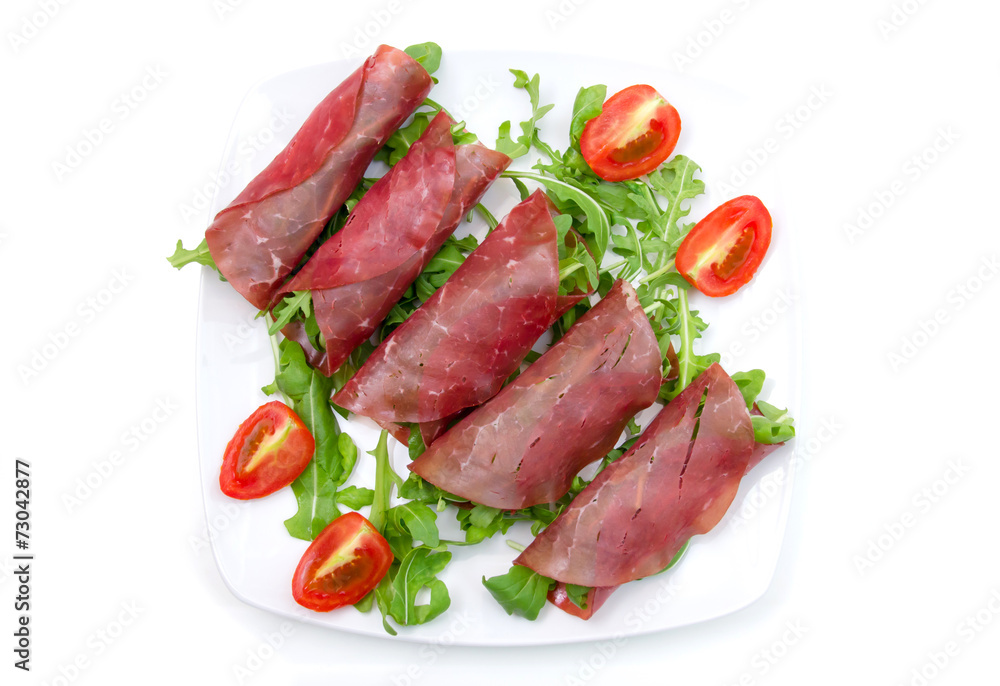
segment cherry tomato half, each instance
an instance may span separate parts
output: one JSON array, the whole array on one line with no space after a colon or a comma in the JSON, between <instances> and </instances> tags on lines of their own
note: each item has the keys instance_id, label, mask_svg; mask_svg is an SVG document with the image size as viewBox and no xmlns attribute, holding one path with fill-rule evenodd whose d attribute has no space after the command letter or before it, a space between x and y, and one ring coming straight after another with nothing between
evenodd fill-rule
<instances>
[{"instance_id":1,"label":"cherry tomato half","mask_svg":"<svg viewBox=\"0 0 1000 686\"><path fill-rule=\"evenodd\" d=\"M226 448L220 475L220 487L224 494L237 499L251 499L266 496L292 483L304 470L312 458L315 447L314 438L298 416L281 401L273 401L261 406L242 423Z\"/></svg>"},{"instance_id":2,"label":"cherry tomato half","mask_svg":"<svg viewBox=\"0 0 1000 686\"><path fill-rule=\"evenodd\" d=\"M651 85L632 85L615 94L604 103L601 114L587 122L580 138L580 149L586 161L598 176L608 181L619 181L636 178L653 170L669 157L677 142L681 128L680 118L676 110Z\"/></svg>"},{"instance_id":3,"label":"cherry tomato half","mask_svg":"<svg viewBox=\"0 0 1000 686\"><path fill-rule=\"evenodd\" d=\"M765 256L771 240L772 220L765 206L756 196L739 196L724 203L704 218L688 233L678 250L675 264L679 273L706 296L719 297L731 294L750 281Z\"/></svg>"},{"instance_id":4,"label":"cherry tomato half","mask_svg":"<svg viewBox=\"0 0 1000 686\"><path fill-rule=\"evenodd\" d=\"M292 581L293 597L298 604L315 611L324 612L357 602L378 585L387 572L394 557L387 541L366 518L355 512L349 512L332 521L311 544L299 562Z\"/></svg>"}]
</instances>

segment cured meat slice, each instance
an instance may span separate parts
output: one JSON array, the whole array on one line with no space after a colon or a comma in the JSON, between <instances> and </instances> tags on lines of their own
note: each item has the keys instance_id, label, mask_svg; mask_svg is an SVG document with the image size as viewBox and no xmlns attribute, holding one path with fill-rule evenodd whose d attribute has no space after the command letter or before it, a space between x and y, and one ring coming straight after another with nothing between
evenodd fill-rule
<instances>
[{"instance_id":1,"label":"cured meat slice","mask_svg":"<svg viewBox=\"0 0 1000 686\"><path fill-rule=\"evenodd\" d=\"M496 394L505 380L517 369L537 339L574 303L583 296L559 297L559 257L553 207L543 192L538 191L516 206L438 291L391 334L333 400L335 404L387 426L402 423L436 423L426 433L433 438L445 427L441 421L465 409L481 404Z\"/></svg>"},{"instance_id":2,"label":"cured meat slice","mask_svg":"<svg viewBox=\"0 0 1000 686\"><path fill-rule=\"evenodd\" d=\"M591 588L586 597L586 608L580 608L571 601L564 582L557 582L555 586L548 594L548 600L566 613L588 620L604 603L619 586L600 587ZM756 466L766 457L777 449L784 445L784 443L771 444L755 443L746 468L748 472ZM750 415L760 414L755 405Z\"/></svg>"},{"instance_id":3,"label":"cured meat slice","mask_svg":"<svg viewBox=\"0 0 1000 686\"><path fill-rule=\"evenodd\" d=\"M617 281L607 296L579 319L570 331L524 372L489 401L471 412L429 447L409 468L436 486L474 502L505 509L517 509L555 500L567 492L575 475L588 464L604 456L613 447L629 418L655 401L661 380L661 358L656 339L632 287L625 281Z\"/></svg>"},{"instance_id":4,"label":"cured meat slice","mask_svg":"<svg viewBox=\"0 0 1000 686\"><path fill-rule=\"evenodd\" d=\"M318 105L282 152L217 216L206 232L206 242L217 267L238 292L259 309L265 309L277 291L330 219L360 182L362 175L386 140L423 101L433 84L427 71L404 52L384 45Z\"/></svg>"},{"instance_id":5,"label":"cured meat slice","mask_svg":"<svg viewBox=\"0 0 1000 686\"><path fill-rule=\"evenodd\" d=\"M710 531L727 511L747 470L755 444L750 417L738 387L716 363L698 377L654 419L632 449L601 472L514 562L560 582L599 587L618 585L662 571L689 537Z\"/></svg>"},{"instance_id":6,"label":"cured meat slice","mask_svg":"<svg viewBox=\"0 0 1000 686\"><path fill-rule=\"evenodd\" d=\"M325 341L325 351L310 350L310 362L328 376L337 370L355 348L370 337L387 314L510 161L509 157L476 143L456 146L451 136L452 119L440 112L401 160L367 192L351 213L344 227L325 242L281 292L278 297L293 291L311 290L316 320ZM286 328L285 335L303 342L299 327Z\"/></svg>"}]
</instances>

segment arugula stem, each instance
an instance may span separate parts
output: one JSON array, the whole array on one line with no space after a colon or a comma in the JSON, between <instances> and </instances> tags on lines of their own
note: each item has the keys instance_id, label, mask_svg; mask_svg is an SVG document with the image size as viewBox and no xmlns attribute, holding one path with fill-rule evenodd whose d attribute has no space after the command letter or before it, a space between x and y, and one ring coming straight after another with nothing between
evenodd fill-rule
<instances>
[{"instance_id":1,"label":"arugula stem","mask_svg":"<svg viewBox=\"0 0 1000 686\"><path fill-rule=\"evenodd\" d=\"M690 317L690 313L686 289L679 288L678 293L680 328L680 348L677 352L679 367L679 373L677 386L678 392L686 388L693 379L693 366L691 361L693 340L694 340L693 326Z\"/></svg>"},{"instance_id":2,"label":"arugula stem","mask_svg":"<svg viewBox=\"0 0 1000 686\"><path fill-rule=\"evenodd\" d=\"M532 144L547 155L552 163L556 163L560 160L560 156L555 152L553 148L543 141L540 138L537 134L537 127L533 137Z\"/></svg>"},{"instance_id":3,"label":"arugula stem","mask_svg":"<svg viewBox=\"0 0 1000 686\"><path fill-rule=\"evenodd\" d=\"M627 260L621 260L605 268L601 268L601 273L609 272L613 271L627 264Z\"/></svg>"},{"instance_id":4,"label":"arugula stem","mask_svg":"<svg viewBox=\"0 0 1000 686\"><path fill-rule=\"evenodd\" d=\"M671 259L666 262L666 264L655 271L645 276L639 280L640 284L649 282L665 274L675 270L675 259Z\"/></svg>"},{"instance_id":5,"label":"arugula stem","mask_svg":"<svg viewBox=\"0 0 1000 686\"><path fill-rule=\"evenodd\" d=\"M475 206L475 209L483 216L487 223L490 231L496 229L499 224L498 220L495 217L481 202Z\"/></svg>"},{"instance_id":6,"label":"arugula stem","mask_svg":"<svg viewBox=\"0 0 1000 686\"><path fill-rule=\"evenodd\" d=\"M551 193L563 200L570 199L575 202L587 217L588 233L592 234L593 245L591 246L594 259L597 264L601 263L611 238L611 225L607 212L601 204L586 192L573 185L557 179L537 173L517 171L506 171L500 175L505 178L515 179L517 178L534 180L542 184Z\"/></svg>"},{"instance_id":7,"label":"arugula stem","mask_svg":"<svg viewBox=\"0 0 1000 686\"><path fill-rule=\"evenodd\" d=\"M567 277L572 274L576 271L584 267L583 263L575 262L564 269L559 272L558 279L561 282Z\"/></svg>"},{"instance_id":8,"label":"arugula stem","mask_svg":"<svg viewBox=\"0 0 1000 686\"><path fill-rule=\"evenodd\" d=\"M440 104L430 98L425 98L422 104L427 106L434 110L447 114L450 118L454 119L448 111Z\"/></svg>"},{"instance_id":9,"label":"arugula stem","mask_svg":"<svg viewBox=\"0 0 1000 686\"><path fill-rule=\"evenodd\" d=\"M275 376L277 376L280 370L280 352L277 334L269 334L269 339L274 362ZM275 383L275 388L281 397L284 403L289 407L293 406L291 399ZM269 312L264 314L269 330L274 321Z\"/></svg>"},{"instance_id":10,"label":"arugula stem","mask_svg":"<svg viewBox=\"0 0 1000 686\"><path fill-rule=\"evenodd\" d=\"M378 443L374 451L370 453L376 460L376 479L373 502L368 519L376 530L383 533L386 521L386 513L389 508L392 488L395 483L398 488L401 481L393 471L389 463L388 446L388 432L383 430L380 435Z\"/></svg>"},{"instance_id":11,"label":"arugula stem","mask_svg":"<svg viewBox=\"0 0 1000 686\"><path fill-rule=\"evenodd\" d=\"M658 212L662 214L662 208L660 208L659 204L649 185L644 182L640 182L639 184L642 194L646 199ZM668 224L667 226L672 226L672 224Z\"/></svg>"},{"instance_id":12,"label":"arugula stem","mask_svg":"<svg viewBox=\"0 0 1000 686\"><path fill-rule=\"evenodd\" d=\"M506 544L513 549L519 552L523 552L527 547L515 541L506 538Z\"/></svg>"}]
</instances>

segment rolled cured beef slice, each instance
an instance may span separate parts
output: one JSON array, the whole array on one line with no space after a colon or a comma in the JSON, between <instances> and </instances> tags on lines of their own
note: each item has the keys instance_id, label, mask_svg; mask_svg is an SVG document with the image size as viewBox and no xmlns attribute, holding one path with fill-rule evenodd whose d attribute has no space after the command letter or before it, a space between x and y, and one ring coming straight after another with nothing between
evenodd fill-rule
<instances>
[{"instance_id":1,"label":"rolled cured beef slice","mask_svg":"<svg viewBox=\"0 0 1000 686\"><path fill-rule=\"evenodd\" d=\"M575 475L587 465L604 456L613 447L629 418L654 402L661 382L661 359L656 339L631 285L618 280L606 297L580 318L564 337L489 401L467 414L408 467L437 487L472 501L503 509L518 509L555 500L567 492Z\"/></svg>"},{"instance_id":2,"label":"rolled cured beef slice","mask_svg":"<svg viewBox=\"0 0 1000 686\"><path fill-rule=\"evenodd\" d=\"M586 596L583 608L579 607L571 600L564 582L559 581L547 594L547 599L566 613L588 620L604 603L619 586L591 587ZM765 458L785 443L771 444L755 443L746 467L748 473ZM755 405L750 415L760 414Z\"/></svg>"},{"instance_id":3,"label":"rolled cured beef slice","mask_svg":"<svg viewBox=\"0 0 1000 686\"><path fill-rule=\"evenodd\" d=\"M421 423L427 445L436 438L448 419L465 409L482 404L497 393L506 379L517 369L540 335L583 296L559 296L559 260L554 209L544 192L537 191L508 214L438 291L391 334L333 399L334 403L391 429L404 443L410 431L401 423Z\"/></svg>"},{"instance_id":4,"label":"rolled cured beef slice","mask_svg":"<svg viewBox=\"0 0 1000 686\"><path fill-rule=\"evenodd\" d=\"M274 295L330 219L358 184L366 168L391 134L413 113L430 91L433 82L425 69L404 52L384 45L316 107L283 151L218 215L206 232L206 242L217 267L234 288L258 309L266 309Z\"/></svg>"},{"instance_id":5,"label":"rolled cured beef slice","mask_svg":"<svg viewBox=\"0 0 1000 686\"><path fill-rule=\"evenodd\" d=\"M293 291L311 290L316 321L325 341L325 351L314 350L298 325L286 327L282 333L302 343L313 366L329 376L338 369L354 349L371 336L390 310L511 160L507 156L476 143L456 146L451 136L452 119L440 112L402 159L365 194L352 211L344 227L325 242L296 275L278 294L279 298Z\"/></svg>"},{"instance_id":6,"label":"rolled cured beef slice","mask_svg":"<svg viewBox=\"0 0 1000 686\"><path fill-rule=\"evenodd\" d=\"M737 386L716 363L698 377L655 418L632 449L600 473L549 526L514 561L556 581L595 587L615 586L662 571L689 537L707 532L717 524L731 505L754 451L754 436L749 414ZM699 417L698 410L704 398L704 407Z\"/></svg>"}]
</instances>

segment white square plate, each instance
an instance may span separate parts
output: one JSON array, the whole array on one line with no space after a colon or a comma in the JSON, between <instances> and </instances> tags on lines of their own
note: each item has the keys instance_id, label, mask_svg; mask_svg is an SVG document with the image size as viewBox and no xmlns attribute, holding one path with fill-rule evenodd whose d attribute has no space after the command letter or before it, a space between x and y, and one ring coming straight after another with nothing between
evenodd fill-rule
<instances>
[{"instance_id":1,"label":"white square plate","mask_svg":"<svg viewBox=\"0 0 1000 686\"><path fill-rule=\"evenodd\" d=\"M787 445L765 460L744 481L732 509L715 530L694 540L681 563L670 572L620 587L590 621L582 621L547 605L535 622L506 614L481 584L482 577L506 573L516 553L502 539L531 542L527 526L520 525L477 546L453 548L454 559L442 575L453 599L448 612L426 625L400 628L398 639L434 643L507 646L601 640L683 626L736 611L760 597L769 586L780 550L791 494L791 448ZM197 393L201 477L214 552L223 579L236 596L254 606L282 615L344 631L386 637L377 608L366 615L349 608L318 614L296 605L291 596L291 576L308 543L289 536L282 523L297 510L290 488L258 501L241 502L225 497L217 486L222 453L240 422L267 399L259 389L273 380L274 362L264 324L243 298L206 268L201 285L197 350ZM726 143L739 116L740 100L713 85L646 66L573 56L541 53L446 52L431 96L492 146L501 121L517 123L531 114L526 92L513 88L509 67L541 74L541 101L557 105L540 123L543 140L565 150L573 101L579 87L607 83L609 94L634 83L650 83L676 106L684 123L677 150L702 166L706 179L721 178L734 153ZM697 350L724 352L723 364L729 373L759 367L769 374L763 397L780 406L798 407L800 301L789 237L792 227L781 224L780 199L771 181L757 174L742 191L760 196L771 210L776 223L769 255L753 282L733 296L715 301L693 293L692 304L711 324ZM354 62L338 62L300 69L263 81L250 91L237 113L223 158L210 216L214 216L282 149L314 106L358 65ZM353 418L340 425L356 440L361 455L350 483L373 484L374 461L364 452L373 449L379 432L373 422ZM520 200L512 182L500 178L483 201L499 219ZM689 220L700 218L725 199L709 182L708 193L695 200ZM438 516L444 538L461 538L451 509ZM396 472L406 476L407 450L390 439ZM458 229L483 235L485 227L479 219ZM652 408L639 415L644 426L656 411ZM522 157L513 167L526 170L530 164Z\"/></svg>"}]
</instances>

